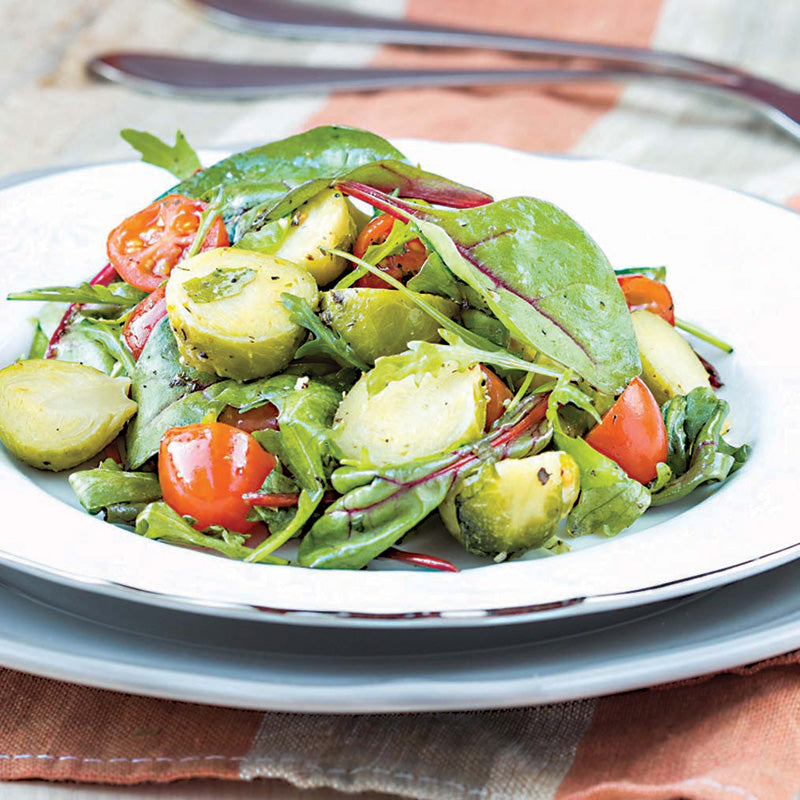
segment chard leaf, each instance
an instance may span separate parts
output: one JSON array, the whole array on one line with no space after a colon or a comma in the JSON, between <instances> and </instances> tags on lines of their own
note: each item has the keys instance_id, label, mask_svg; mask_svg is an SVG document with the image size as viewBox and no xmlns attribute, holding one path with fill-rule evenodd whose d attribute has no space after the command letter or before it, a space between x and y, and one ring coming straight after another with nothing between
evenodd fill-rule
<instances>
[{"instance_id":1,"label":"chard leaf","mask_svg":"<svg viewBox=\"0 0 800 800\"><path fill-rule=\"evenodd\" d=\"M79 501L86 511L92 515L122 504L145 503L160 499L162 495L158 477L155 473L125 471L111 459L106 459L97 468L74 472L69 477L69 482Z\"/></svg>"},{"instance_id":2,"label":"chard leaf","mask_svg":"<svg viewBox=\"0 0 800 800\"><path fill-rule=\"evenodd\" d=\"M157 501L148 505L136 519L135 531L146 538L159 540L174 544L214 550L232 559L242 560L248 557L253 550L245 544L247 536L222 529L214 529L214 532L204 533L195 530L190 523L162 501ZM274 557L263 559L274 564L287 564L287 560Z\"/></svg>"},{"instance_id":3,"label":"chard leaf","mask_svg":"<svg viewBox=\"0 0 800 800\"><path fill-rule=\"evenodd\" d=\"M560 379L550 397L547 416L553 427L553 439L557 448L566 452L574 458L579 467L581 489L578 501L567 517L567 533L575 537L587 534L602 534L606 536L613 536L632 525L646 510L650 504L650 494L646 487L631 478L614 462L598 452L582 439L569 436L563 430L557 411L559 404L576 401L579 390L564 378ZM588 396L585 401L578 401L583 408L590 403Z\"/></svg>"},{"instance_id":4,"label":"chard leaf","mask_svg":"<svg viewBox=\"0 0 800 800\"><path fill-rule=\"evenodd\" d=\"M277 200L263 202L241 216L236 222L233 239L238 241L242 236L249 236L274 222L291 214L304 203L338 181L351 181L364 184L386 193L396 193L401 197L409 197L455 208L472 207L490 202L492 198L485 193L435 174L427 172L402 160L384 159L371 161L343 171L317 173L317 177L310 179L284 194Z\"/></svg>"},{"instance_id":5,"label":"chard leaf","mask_svg":"<svg viewBox=\"0 0 800 800\"><path fill-rule=\"evenodd\" d=\"M121 308L131 308L136 305L148 294L125 283L118 282L107 286L85 282L77 286L60 286L46 287L9 294L7 299L87 304L117 305Z\"/></svg>"},{"instance_id":6,"label":"chard leaf","mask_svg":"<svg viewBox=\"0 0 800 800\"><path fill-rule=\"evenodd\" d=\"M142 161L167 170L180 180L187 179L203 167L201 162L181 131L176 131L175 144L171 146L154 135L146 132L132 129L124 129L119 133L125 141L141 154Z\"/></svg>"},{"instance_id":7,"label":"chard leaf","mask_svg":"<svg viewBox=\"0 0 800 800\"><path fill-rule=\"evenodd\" d=\"M722 481L744 464L749 454L749 446L734 447L726 442L721 435L729 410L728 404L715 396L712 390L707 387L697 387L685 396L678 396L666 402L661 409L667 430L669 451L666 463L671 472L670 481L660 481L653 487L652 504L656 506L668 504L684 497L704 483Z\"/></svg>"},{"instance_id":8,"label":"chard leaf","mask_svg":"<svg viewBox=\"0 0 800 800\"><path fill-rule=\"evenodd\" d=\"M402 465L377 469L346 467L336 470L332 476L333 486L343 494L314 524L299 546L297 564L317 568L361 568L390 547L440 505L447 492L459 475L485 461L511 457L521 457L529 452L549 433L543 422L546 401L539 397L527 397L506 423L495 428L479 441L444 455L439 455Z\"/></svg>"},{"instance_id":9,"label":"chard leaf","mask_svg":"<svg viewBox=\"0 0 800 800\"><path fill-rule=\"evenodd\" d=\"M516 339L570 368L607 394L618 394L641 369L638 349L625 299L608 260L588 234L563 211L549 203L529 197L512 198L470 209L446 211L400 201L362 185L344 182L339 185L344 192L408 219L414 218L427 245L438 253L451 272L479 293L485 303Z\"/></svg>"}]
</instances>

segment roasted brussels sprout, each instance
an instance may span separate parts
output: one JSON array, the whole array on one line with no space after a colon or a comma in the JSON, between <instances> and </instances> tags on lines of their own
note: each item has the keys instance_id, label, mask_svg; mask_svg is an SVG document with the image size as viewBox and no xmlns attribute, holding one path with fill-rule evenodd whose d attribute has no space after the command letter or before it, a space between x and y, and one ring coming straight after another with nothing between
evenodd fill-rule
<instances>
[{"instance_id":1,"label":"roasted brussels sprout","mask_svg":"<svg viewBox=\"0 0 800 800\"><path fill-rule=\"evenodd\" d=\"M321 293L322 320L346 340L361 359L372 364L377 358L402 352L410 341L439 341L439 323L420 308L410 299L394 289L364 288L349 288ZM424 293L423 298L441 313L454 319L458 310L456 304L446 298Z\"/></svg>"},{"instance_id":2,"label":"roasted brussels sprout","mask_svg":"<svg viewBox=\"0 0 800 800\"><path fill-rule=\"evenodd\" d=\"M686 395L693 389L699 387L710 387L708 373L698 357L689 344L677 330L660 316L646 310L635 310L631 315L642 362L642 379L651 391L659 405L678 395Z\"/></svg>"},{"instance_id":3,"label":"roasted brussels sprout","mask_svg":"<svg viewBox=\"0 0 800 800\"><path fill-rule=\"evenodd\" d=\"M483 464L478 470L459 479L447 495L439 510L446 528L470 553L502 560L545 545L555 534L559 525L575 503L579 492L579 469L573 458L563 451L550 451L519 459L508 459Z\"/></svg>"},{"instance_id":4,"label":"roasted brussels sprout","mask_svg":"<svg viewBox=\"0 0 800 800\"><path fill-rule=\"evenodd\" d=\"M334 439L345 458L377 466L396 464L450 450L481 437L485 428L487 402L482 371L477 365L463 371L446 365L434 373L427 373L419 378L412 375L393 381L381 390L370 395L367 389L367 376L363 376L353 387L339 406L333 423Z\"/></svg>"},{"instance_id":5,"label":"roasted brussels sprout","mask_svg":"<svg viewBox=\"0 0 800 800\"><path fill-rule=\"evenodd\" d=\"M281 300L281 294L285 292L298 296L316 307L318 292L314 278L304 269L277 257L235 248L219 248L203 252L178 264L171 272L166 289L167 311L181 355L191 367L225 377L244 380L268 376L286 367L307 332L292 321Z\"/></svg>"},{"instance_id":6,"label":"roasted brussels sprout","mask_svg":"<svg viewBox=\"0 0 800 800\"><path fill-rule=\"evenodd\" d=\"M59 471L74 467L99 452L117 436L126 422L136 411L138 405L126 396L131 382L128 378L112 378L94 368L79 363L49 359L37 359L18 362L0 371L0 440L14 456L39 469Z\"/></svg>"}]
</instances>

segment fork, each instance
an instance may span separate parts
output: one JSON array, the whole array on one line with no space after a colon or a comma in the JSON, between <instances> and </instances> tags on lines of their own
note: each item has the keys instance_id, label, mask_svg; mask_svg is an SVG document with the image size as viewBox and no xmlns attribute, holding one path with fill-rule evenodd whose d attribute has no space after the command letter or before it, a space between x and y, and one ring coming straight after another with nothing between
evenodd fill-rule
<instances>
[{"instance_id":1,"label":"fork","mask_svg":"<svg viewBox=\"0 0 800 800\"><path fill-rule=\"evenodd\" d=\"M170 94L182 94L211 99L242 99L302 92L365 91L384 88L393 89L433 86L452 86L469 87L489 85L581 83L638 79L687 82L706 88L718 89L753 103L755 108L796 139L800 141L800 95L756 78L731 83L728 79L704 73L654 71L622 66L608 69L498 70L453 70L308 67L287 65L241 63L179 57L149 53L114 52L97 56L90 61L88 67L95 75L140 89Z\"/></svg>"},{"instance_id":2,"label":"fork","mask_svg":"<svg viewBox=\"0 0 800 800\"><path fill-rule=\"evenodd\" d=\"M197 5L205 9L214 20L227 25L279 37L318 40L350 41L424 46L486 48L558 57L591 59L607 71L586 70L560 78L556 69L537 83L582 80L620 80L650 75L702 84L748 100L774 123L794 137L800 140L800 93L763 78L727 65L668 52L643 48L623 47L559 39L526 37L429 24L351 11L294 0L191 0Z\"/></svg>"}]
</instances>

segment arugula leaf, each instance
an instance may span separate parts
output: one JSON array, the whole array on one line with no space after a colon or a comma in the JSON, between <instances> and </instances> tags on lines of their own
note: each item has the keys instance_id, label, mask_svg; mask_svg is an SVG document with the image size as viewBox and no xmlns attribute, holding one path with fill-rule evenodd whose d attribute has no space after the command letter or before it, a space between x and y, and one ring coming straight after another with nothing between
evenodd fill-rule
<instances>
[{"instance_id":1,"label":"arugula leaf","mask_svg":"<svg viewBox=\"0 0 800 800\"><path fill-rule=\"evenodd\" d=\"M162 495L158 477L155 473L125 471L111 459L106 459L97 467L93 469L77 471L68 476L70 485L84 509L91 514L96 514L102 511L107 513L110 508L124 504L141 504L160 499Z\"/></svg>"},{"instance_id":2,"label":"arugula leaf","mask_svg":"<svg viewBox=\"0 0 800 800\"><path fill-rule=\"evenodd\" d=\"M367 375L367 387L370 394L378 393L391 382L412 375L419 377L430 372L436 372L445 364L452 364L461 369L465 369L475 364L484 363L510 370L518 370L555 377L560 375L561 371L529 362L502 350L486 350L468 345L459 338L444 331L439 332L449 344L441 344L426 342L410 342L407 351L396 355L379 358L373 368Z\"/></svg>"},{"instance_id":3,"label":"arugula leaf","mask_svg":"<svg viewBox=\"0 0 800 800\"><path fill-rule=\"evenodd\" d=\"M149 133L128 128L120 132L121 137L130 145L141 154L142 161L167 170L180 180L187 179L203 168L197 155L181 131L176 131L175 144L171 146L154 135Z\"/></svg>"},{"instance_id":4,"label":"arugula leaf","mask_svg":"<svg viewBox=\"0 0 800 800\"><path fill-rule=\"evenodd\" d=\"M22 292L12 293L7 296L8 300L42 301L87 304L117 305L121 308L131 308L136 305L148 294L121 281L107 286L85 282L77 286L61 286L45 287Z\"/></svg>"},{"instance_id":5,"label":"arugula leaf","mask_svg":"<svg viewBox=\"0 0 800 800\"><path fill-rule=\"evenodd\" d=\"M253 434L268 451L277 455L280 461L288 467L301 489L296 514L280 528L270 528L271 536L255 549L248 561L261 562L263 556L272 552L298 533L315 512L322 499L333 465L330 449L329 434L334 415L342 397L340 387L300 378L292 390L270 399L279 409L279 431L261 431Z\"/></svg>"},{"instance_id":6,"label":"arugula leaf","mask_svg":"<svg viewBox=\"0 0 800 800\"><path fill-rule=\"evenodd\" d=\"M629 527L643 514L650 504L650 494L646 487L629 477L615 462L600 454L582 439L569 436L564 432L558 414L558 406L568 402L576 404L584 410L591 408L591 400L570 383L568 376L562 376L550 396L547 413L547 417L553 428L553 439L557 448L570 454L579 466L581 489L578 501L567 516L567 533L575 537L587 534L602 534L610 537Z\"/></svg>"},{"instance_id":7,"label":"arugula leaf","mask_svg":"<svg viewBox=\"0 0 800 800\"><path fill-rule=\"evenodd\" d=\"M627 304L609 262L596 243L573 219L552 204L529 197L512 198L470 209L447 211L398 200L363 185L343 181L339 186L346 193L407 219L415 219L426 245L437 252L454 275L479 292L484 302L517 340L567 366L607 394L617 394L642 369Z\"/></svg>"},{"instance_id":8,"label":"arugula leaf","mask_svg":"<svg viewBox=\"0 0 800 800\"><path fill-rule=\"evenodd\" d=\"M653 488L652 501L653 506L668 504L684 497L704 483L722 481L746 462L750 449L747 445L736 447L728 444L721 435L729 410L727 402L716 397L709 387L697 387L685 396L678 396L666 402L661 409L667 430L669 449L667 464L671 472L669 481L660 480Z\"/></svg>"},{"instance_id":9,"label":"arugula leaf","mask_svg":"<svg viewBox=\"0 0 800 800\"><path fill-rule=\"evenodd\" d=\"M340 335L324 324L315 313L308 302L302 298L288 293L282 293L281 298L282 304L290 313L290 321L307 329L314 337L300 346L295 353L295 359L320 356L332 359L341 366L351 366L361 371L369 370L369 365L358 356L346 340Z\"/></svg>"},{"instance_id":10,"label":"arugula leaf","mask_svg":"<svg viewBox=\"0 0 800 800\"><path fill-rule=\"evenodd\" d=\"M147 538L161 540L169 543L201 548L212 549L230 558L240 560L246 559L253 550L244 544L248 537L222 528L214 529L213 533L203 533L196 530L182 517L163 501L157 501L148 505L136 518L135 532ZM271 556L264 559L270 563L284 565L288 563L285 559Z\"/></svg>"},{"instance_id":11,"label":"arugula leaf","mask_svg":"<svg viewBox=\"0 0 800 800\"><path fill-rule=\"evenodd\" d=\"M532 396L525 399L506 423L495 428L481 439L447 454L435 456L401 465L379 468L341 467L332 474L332 485L343 494L314 524L299 546L297 563L302 566L320 568L360 568L390 547L440 505L447 492L459 475L486 461L510 457L522 457L550 434L543 420L546 402L540 397Z\"/></svg>"},{"instance_id":12,"label":"arugula leaf","mask_svg":"<svg viewBox=\"0 0 800 800\"><path fill-rule=\"evenodd\" d=\"M117 363L108 373L115 376L121 374L128 377L135 371L135 362L128 348L122 342L122 325L113 321L98 320L87 318L82 321L81 329L86 337L100 346Z\"/></svg>"}]
</instances>

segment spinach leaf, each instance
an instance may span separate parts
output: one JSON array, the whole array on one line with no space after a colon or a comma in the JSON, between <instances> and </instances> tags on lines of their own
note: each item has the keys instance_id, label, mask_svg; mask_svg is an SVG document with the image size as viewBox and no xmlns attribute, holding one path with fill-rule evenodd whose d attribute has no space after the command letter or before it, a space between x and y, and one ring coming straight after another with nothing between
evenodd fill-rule
<instances>
[{"instance_id":1,"label":"spinach leaf","mask_svg":"<svg viewBox=\"0 0 800 800\"><path fill-rule=\"evenodd\" d=\"M103 512L108 516L109 509L124 504L146 504L162 497L158 476L153 473L125 471L111 459L106 459L95 469L76 471L69 476L69 482L79 501L86 511L91 514Z\"/></svg>"},{"instance_id":2,"label":"spinach leaf","mask_svg":"<svg viewBox=\"0 0 800 800\"><path fill-rule=\"evenodd\" d=\"M421 235L455 276L479 292L485 303L515 338L576 371L593 385L609 394L618 394L641 369L638 349L625 299L608 260L588 234L563 211L549 203L529 197L513 198L469 209L446 211L401 201L362 185L343 183L339 187L347 193L408 219L416 219Z\"/></svg>"},{"instance_id":3,"label":"spinach leaf","mask_svg":"<svg viewBox=\"0 0 800 800\"><path fill-rule=\"evenodd\" d=\"M153 447L152 443L154 434L160 438L167 428L154 431L154 422L165 410L181 398L220 379L215 375L198 371L181 363L178 347L167 317L159 322L150 335L131 375L131 396L138 404L137 413L129 426L126 440L128 464L133 469L137 468L158 451L158 443Z\"/></svg>"},{"instance_id":4,"label":"spinach leaf","mask_svg":"<svg viewBox=\"0 0 800 800\"><path fill-rule=\"evenodd\" d=\"M294 188L307 181L323 176L334 176L347 173L361 164L384 159L405 160L404 156L384 139L372 133L354 128L334 126L322 126L281 140L256 147L230 156L179 183L169 191L201 199L218 199L226 223L232 226L236 218L249 209L262 204L275 204Z\"/></svg>"},{"instance_id":5,"label":"spinach leaf","mask_svg":"<svg viewBox=\"0 0 800 800\"><path fill-rule=\"evenodd\" d=\"M396 466L379 468L341 467L332 474L333 487L343 493L314 524L299 546L297 563L302 566L320 568L361 568L390 547L440 505L449 489L460 475L486 461L526 455L550 433L543 421L546 400L532 395L525 399L507 421L476 442L444 455L439 455Z\"/></svg>"},{"instance_id":6,"label":"spinach leaf","mask_svg":"<svg viewBox=\"0 0 800 800\"><path fill-rule=\"evenodd\" d=\"M613 461L602 455L580 438L573 438L565 433L558 416L558 406L571 401L587 411L591 400L576 387L569 384L566 376L561 378L550 396L547 416L553 427L553 439L557 448L570 454L579 466L581 489L578 501L567 517L567 533L575 537L587 534L600 534L612 536L632 525L650 506L650 494L646 487L631 478Z\"/></svg>"},{"instance_id":7,"label":"spinach leaf","mask_svg":"<svg viewBox=\"0 0 800 800\"><path fill-rule=\"evenodd\" d=\"M671 472L671 480L659 482L658 488L653 490L652 506L664 505L682 498L704 483L721 481L744 464L749 454L749 446L734 447L726 442L721 435L729 410L728 404L715 396L712 390L706 387L698 387L685 396L678 396L666 402L661 409L667 430L669 449L667 464Z\"/></svg>"},{"instance_id":8,"label":"spinach leaf","mask_svg":"<svg viewBox=\"0 0 800 800\"><path fill-rule=\"evenodd\" d=\"M142 161L167 170L180 180L187 179L203 167L201 162L181 131L176 132L175 144L171 146L152 134L132 129L124 129L119 133L123 139L141 154Z\"/></svg>"}]
</instances>

